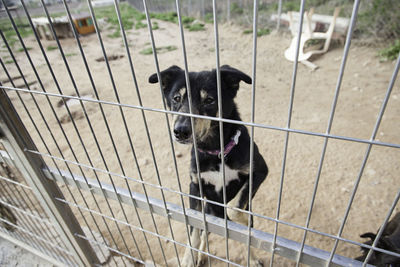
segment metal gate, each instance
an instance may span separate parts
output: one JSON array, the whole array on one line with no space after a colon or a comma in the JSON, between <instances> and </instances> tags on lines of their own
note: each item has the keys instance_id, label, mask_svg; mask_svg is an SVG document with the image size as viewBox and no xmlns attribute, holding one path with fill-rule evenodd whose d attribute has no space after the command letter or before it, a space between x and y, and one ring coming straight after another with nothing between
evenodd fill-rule
<instances>
[{"instance_id":1,"label":"metal gate","mask_svg":"<svg viewBox=\"0 0 400 267\"><path fill-rule=\"evenodd\" d=\"M180 266L184 248L191 247L189 226L205 230L210 233L205 250L191 249L207 255L209 266L229 265L238 266L249 266L250 247L257 249L257 254L272 266L300 265L323 266L366 266L373 253L383 253L398 258L400 254L378 247L378 242L387 223L398 207L400 190L398 178L381 199L373 199L385 208L380 212L379 225L370 225L370 233L380 229L374 242L369 244L343 234L365 171L369 162L372 149L377 147L389 152L387 162L396 162L389 157L398 157L400 145L397 137L381 142L377 137L399 71L400 57L396 61L377 115L369 114L375 121L372 133L340 135L331 133L360 2L355 0L338 73L326 131L292 127L293 110L298 69L299 37L297 41L296 57L289 86L288 116L284 126L257 122L255 118L256 88L256 75L274 75L257 71L257 61L268 55L258 54L259 0L248 4L252 4L251 75L253 82L248 100L250 111L248 120L234 121L223 118L169 111L163 102L161 85L151 102L144 104L142 95L148 76L155 72L160 75L159 56L163 51L177 49L165 46L160 48L154 30L158 25L148 7L164 11L174 7L181 51L180 58L175 60L184 64L185 75L188 75L190 60L201 60L202 55L188 59L182 9L205 17L206 10L212 11L215 66L219 73L221 52L218 18L230 19L231 1L224 2L225 9L218 9L219 1L206 4L202 1L167 1L167 7L161 7L160 1L144 1L138 8L144 12L135 25L145 24L149 47L154 59L153 72L146 77L137 74L144 62L135 61L137 40L125 30L130 22L122 19L120 2L114 1L117 39L109 39L103 35L107 28L90 1L86 2L95 30L94 36L80 36L75 28L68 1L62 1L67 23L73 28L74 42L60 39L44 1L40 2L49 24L50 41L42 40L32 21L31 15L25 1L21 0L23 15L13 16L5 1L1 0L14 37L1 30L2 46L0 61L2 68L0 90L0 131L2 144L0 178L1 236L60 266L121 265L127 266L139 264L169 266ZM263 155L280 165L279 181L275 186L276 202L261 204L275 207L274 214L267 214L258 209L237 210L255 218L255 227L238 224L187 208L188 197L197 198L187 193L188 179L182 177L188 167L189 149L178 147L172 142L169 114L179 115L247 126L250 130L251 142L275 136L282 141L283 151L264 151ZM363 149L362 162L352 162L358 169L348 185L332 185L342 188L337 197L343 199L344 205L336 210L334 203L323 203L322 208L330 208L338 222L338 229L326 229L314 220L318 189L324 174L324 160L335 142ZM298 137L308 138L321 149L321 155L316 161L314 178L306 177L311 194L305 205L304 223L293 222L287 217L282 218L283 201L287 183L288 162L291 151L290 141ZM353 260L357 255L339 256L338 248L345 252L350 247L368 249L368 255L364 262ZM91 50L96 50L103 65L92 65ZM117 73L111 70L119 64L112 61L123 58L125 70ZM302 32L305 1L301 0L299 32ZM399 177L398 160L397 165L387 171L389 177ZM120 47L117 55L107 54L107 47ZM329 240L329 249L317 246L320 240ZM279 235L283 228L289 229L287 238ZM38 53L33 54L28 44L35 44ZM200 197L203 204L207 202L231 208ZM25 37L26 30L33 30L33 37ZM81 73L85 74L85 80L74 78ZM300 233L296 239L290 237L291 232ZM236 251L244 251L244 257L236 255ZM21 46L19 50L12 47L15 42ZM106 76L106 82L99 82L101 76ZM267 232L267 224L271 225L273 231ZM61 72L56 66L66 67ZM282 1L277 7L280 14ZM357 216L366 211L358 210Z\"/></svg>"}]
</instances>

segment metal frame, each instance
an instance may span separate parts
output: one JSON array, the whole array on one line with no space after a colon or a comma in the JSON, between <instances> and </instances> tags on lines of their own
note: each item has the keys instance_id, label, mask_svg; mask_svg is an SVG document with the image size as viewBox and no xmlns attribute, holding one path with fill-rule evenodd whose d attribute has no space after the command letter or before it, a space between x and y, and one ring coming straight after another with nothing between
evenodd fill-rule
<instances>
[{"instance_id":1,"label":"metal frame","mask_svg":"<svg viewBox=\"0 0 400 267\"><path fill-rule=\"evenodd\" d=\"M57 185L53 182L49 181L44 175L40 167L45 165L39 156L28 156L24 150L30 149L37 150L28 133L23 125L4 91L0 90L0 124L1 134L7 141L3 143L5 148L13 159L14 164L23 175L27 182L33 190L42 207L50 217L54 225L63 239L65 244L73 254L77 263L87 266L98 264L99 262L95 253L90 245L85 241L76 237L76 233L84 235L80 226L69 207L64 205L54 199L55 197L63 199L64 197Z\"/></svg>"},{"instance_id":2,"label":"metal frame","mask_svg":"<svg viewBox=\"0 0 400 267\"><path fill-rule=\"evenodd\" d=\"M12 81L9 71L0 57L0 63L12 86L0 85L0 127L7 153L1 153L0 161L16 166L26 179L28 186L5 177L0 177L0 181L33 191L60 236L66 248L58 248L72 254L74 264L88 266L100 264L92 246L104 247L121 256L124 266L129 259L146 264L133 231L142 232L153 265L157 265L147 237L157 238L164 263L168 267L168 261L164 251L162 240L171 242L178 260L177 264L181 266L177 246L192 248L192 260L195 264L194 251L207 255L209 267L211 257L229 265L240 266L230 260L228 242L230 238L247 245L247 266L250 266L250 246L272 253L270 266L274 265L274 254L296 261L296 267L301 263L313 266L365 266L374 251L400 257L400 254L378 248L377 243L400 198L400 189L385 217L376 240L371 246L347 239L341 236L372 147L377 145L399 150L400 144L382 142L375 139L379 127L400 68L400 54L397 61L370 140L330 134L357 16L360 0L354 1L350 27L348 31L326 132L322 133L295 129L291 127L292 112L296 86L300 37L297 41L296 56L293 66L287 124L283 127L255 123L255 109L258 12L259 0L253 1L252 86L251 102L252 106L250 122L235 121L222 118L222 110L217 1L212 1L213 12L219 117L210 117L193 114L191 104L192 99L189 80L189 72L181 10L183 1L174 0L177 14L182 45L182 55L190 107L189 113L174 112L167 110L160 82L160 98L163 102L163 109L152 108L143 106L134 66L120 12L119 1L113 1L139 105L121 103L91 0L87 1L116 101L105 101L100 98L78 34L73 25L72 18L67 2L62 1L96 99L90 99L82 97L52 23L49 25L77 96L68 96L62 90L38 35L33 28L34 34L58 93L47 92L45 87L9 9L5 7L9 19L38 82L41 90L31 88L4 34L0 31L2 40L15 63L19 75L23 78L25 88L17 88ZM184 197L197 198L182 191L168 114L189 116L194 133L195 118L219 121L221 148L223 152L223 122L250 126L250 188L252 184L252 178L255 127L285 133L279 193L275 218L253 213L250 193L249 210L235 209L248 215L249 219L247 227L227 220L226 188L222 187L224 203L216 203L203 198L203 190L200 185L201 212L185 208ZM344 215L338 233L333 235L314 230L309 226L329 139L367 144L367 148ZM280 220L280 210L285 174L289 137L294 134L325 138L307 217L304 227ZM68 106L64 105L85 153L88 164L80 163L68 137L51 102L49 97L58 97L65 104L68 99L78 99L104 168L95 167ZM164 114L179 191L163 186L146 117L145 111ZM40 237L34 222L45 223L38 215L19 209L17 203L9 203L12 192L4 188L3 192L9 199L1 203L25 215L23 227L12 225L32 236L26 239L0 230L0 235L26 248L43 257L50 256L56 265L69 265L72 261L65 261L50 250L57 246ZM125 118L124 109L135 109L141 112L157 178L156 185L143 180L128 124ZM129 177L126 172L104 111L104 105L118 108L134 162L138 171L138 178ZM111 172L100 142L84 105L85 101L96 103L100 110L119 169L119 173ZM206 251L200 251L191 244L189 227L195 227L224 237L226 257L222 258L211 254L207 236ZM39 152L18 116L7 96L7 90L16 93L46 150ZM67 160L63 154L44 113L36 100L37 96L45 98L69 148L75 160ZM339 241L370 249L367 258L363 263L335 254ZM331 251L325 251L305 245L308 232L334 239L335 243ZM149 37L153 52L155 68L159 81L161 76L148 1L143 0L143 8L148 26ZM278 237L278 225L285 225L304 231L301 243ZM250 216L255 216L275 223L275 229L273 234L250 228ZM22 94L30 95L47 129L39 129L24 102ZM184 223L188 244L176 241L171 220ZM204 206L207 202L224 207L224 219L216 218L205 213ZM113 243L107 247L103 233L101 241L96 239L87 218L93 221L97 230L104 226ZM161 235L154 214L167 218L170 237ZM146 230L140 218L138 209L149 211L154 231ZM79 205L71 188L78 190L79 195L84 199L83 192L88 192L96 204L93 208L85 200ZM128 219L123 204L133 207L139 224L134 226ZM43 137L48 133L56 146L60 156L52 155ZM180 196L181 206L167 202L164 194L165 190ZM91 232L91 236L85 236L74 214L79 214ZM149 196L145 186L149 186L160 190L162 200ZM123 220L117 218L109 201L115 200L123 214ZM299 31L301 33L306 0L301 0ZM141 184L144 194L132 191L128 182ZM21 0L22 7L32 29L33 24L25 2ZM134 257L127 243L128 238L132 240L139 257ZM58 184L66 186L71 201L61 193ZM126 188L117 187L114 179L121 179L125 181ZM105 200L107 210L111 216L105 214L104 209L99 203L98 199ZM50 14L43 0L41 2L45 15L50 21ZM194 136L196 164L199 170L197 142ZM106 174L110 183L101 182L98 174ZM230 11L231 0L227 0L227 20L231 20ZM47 166L43 158L50 160L56 167ZM129 228L129 236L122 233L121 227ZM110 221L118 230L113 233L109 225ZM71 166L77 167L81 174L73 173ZM283 2L279 0L278 11L280 15ZM204 1L201 1L202 15L204 17ZM93 173L94 180L84 173ZM71 206L79 212L73 214ZM226 179L223 171L220 179ZM115 238L120 238L123 242L118 243ZM26 191L17 192L23 196ZM189 0L189 10L193 6ZM280 18L276 27L280 28Z\"/></svg>"}]
</instances>

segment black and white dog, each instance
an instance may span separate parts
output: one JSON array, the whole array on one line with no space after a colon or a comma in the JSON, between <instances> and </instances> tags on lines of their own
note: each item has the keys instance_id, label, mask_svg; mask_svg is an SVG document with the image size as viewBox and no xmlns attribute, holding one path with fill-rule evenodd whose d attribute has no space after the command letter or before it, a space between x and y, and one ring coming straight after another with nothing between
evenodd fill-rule
<instances>
[{"instance_id":1,"label":"black and white dog","mask_svg":"<svg viewBox=\"0 0 400 267\"><path fill-rule=\"evenodd\" d=\"M223 180L221 176L221 161L219 129L219 122L211 120L194 118L194 133L192 133L191 120L189 116L175 115L173 119L173 128L174 138L178 143L191 144L195 135L197 143L200 170L197 169L194 148L192 146L191 157L191 175L190 194L200 197L198 178L198 171L200 174L204 197L215 202L223 203ZM254 143L253 183L250 190L249 185L250 139L246 126L228 123L223 123L225 172L226 199L229 207L234 207L242 209L248 209L249 189L253 197L268 174L268 168L256 145ZM217 81L216 70L210 71L190 72L189 77L192 100L192 113L218 118ZM184 70L176 66L172 66L161 72L161 84L167 104L170 110L189 114L189 104ZM220 68L223 119L241 120L234 100L241 80L251 85L252 79L242 72L227 65ZM204 251L205 246L206 232L202 233L197 229L191 228L191 245ZM232 209L228 208L227 213L229 219L247 225L248 215ZM205 207L205 212L219 217L224 218L224 207L207 203ZM182 264L184 266L193 266L190 249L186 249ZM190 205L191 209L201 210L200 200L191 198ZM206 258L204 254L200 253L197 258L197 266L203 264ZM149 77L149 83L158 83L158 78L156 73ZM252 266L262 265L252 257Z\"/></svg>"}]
</instances>

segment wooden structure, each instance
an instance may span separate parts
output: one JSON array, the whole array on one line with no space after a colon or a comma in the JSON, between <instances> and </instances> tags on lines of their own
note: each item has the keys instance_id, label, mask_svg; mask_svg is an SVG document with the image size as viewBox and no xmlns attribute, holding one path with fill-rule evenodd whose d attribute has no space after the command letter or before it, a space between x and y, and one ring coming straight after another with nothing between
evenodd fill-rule
<instances>
[{"instance_id":1,"label":"wooden structure","mask_svg":"<svg viewBox=\"0 0 400 267\"><path fill-rule=\"evenodd\" d=\"M95 30L91 16L87 13L84 13L80 14L72 15L73 22L78 33L81 34L87 34L95 32Z\"/></svg>"},{"instance_id":2,"label":"wooden structure","mask_svg":"<svg viewBox=\"0 0 400 267\"><path fill-rule=\"evenodd\" d=\"M73 34L69 23L67 18L65 17L61 17L59 18L51 18L52 24L54 28L57 38L68 38L73 37ZM51 30L48 18L46 17L41 17L37 18L32 18L32 21L36 31L41 39L54 40L54 37Z\"/></svg>"}]
</instances>

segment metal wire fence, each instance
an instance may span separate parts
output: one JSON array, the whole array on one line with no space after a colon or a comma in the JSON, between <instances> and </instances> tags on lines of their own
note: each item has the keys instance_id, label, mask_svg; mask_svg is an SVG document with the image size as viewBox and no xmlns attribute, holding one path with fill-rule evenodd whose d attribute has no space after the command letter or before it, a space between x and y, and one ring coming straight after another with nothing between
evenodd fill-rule
<instances>
[{"instance_id":1,"label":"metal wire fence","mask_svg":"<svg viewBox=\"0 0 400 267\"><path fill-rule=\"evenodd\" d=\"M398 182L398 161L388 156L386 162L390 165L396 162L385 174L395 183L389 185L384 199L379 204L378 227L366 227L372 231L380 229L373 244L363 244L357 236L363 233L344 234L354 202L370 158L372 149L378 147L398 157L400 145L397 137L383 141L377 138L399 72L400 56L396 61L377 115L367 114L375 120L372 133L339 135L332 131L360 2L355 1L337 74L326 129L312 130L292 127L294 111L295 94L299 71L298 60L300 41L297 37L296 54L288 84L288 109L284 124L267 123L265 119L256 120L257 102L256 93L259 89L258 77L275 74L259 70L260 62L266 55L258 51L259 2L237 1L240 5L251 6L252 36L247 47L233 48L236 52L242 49L250 50L250 58L245 60L252 77L251 93L247 94L247 119L238 121L222 117L221 83L220 78L221 62L238 55L223 55L220 43L225 31L232 31L219 21L231 20L231 1L131 1L132 5L144 14L139 21L145 21L147 30L135 32L125 28L131 23L121 12L124 7L117 1L113 1L117 39L106 36L110 27L90 0L85 3L95 30L95 35L84 36L78 35L68 1L63 1L63 12L73 32L73 39L60 40L45 2L40 0L53 41L41 40L25 1L21 0L23 20L12 15L4 0L2 0L10 31L1 30L2 46L0 62L2 68L0 122L3 146L0 175L1 236L26 247L40 256L49 257L56 265L99 265L128 266L137 264L171 266L182 266L183 251L188 247L192 249L192 264L197 265L193 252L198 252L207 256L209 266L219 265L250 266L250 247L258 249L257 254L272 266L294 265L329 266L365 266L374 252L398 257L399 253L378 247L378 241L386 225L398 206L400 191ZM193 130L196 118L219 122L221 151L224 151L223 124L245 125L250 131L250 186L253 181L254 140L279 139L280 151L261 149L264 156L274 162L279 170L269 174L276 177L276 183L267 185L277 197L255 203L249 195L249 210L229 207L226 202L226 188L223 186L224 204L204 198L200 181L200 197L187 193L190 180L187 176L189 150L173 143L169 115L189 116ZM212 40L213 65L206 68L216 68L219 116L213 117L196 114L191 109L186 113L167 110L161 83L156 93L146 93L148 76L155 72L160 77L161 65L183 64L191 104L189 73L193 66L204 66L201 53L187 53L197 49L187 45L193 35L185 38L184 15L204 18L208 12L212 14L212 35L205 42ZM336 203L323 202L323 208L329 209L338 223L334 230L325 228L316 217L324 214L316 204L321 188L326 158L335 142L357 147L361 164L351 162L357 171L347 172L356 175L350 181L346 194L338 193L342 206L335 211ZM288 181L291 144L298 136L311 139L312 146L321 147L320 157L315 159L315 179L309 179L307 191L307 200L302 199L305 208L294 212L304 211L299 222L283 216ZM151 12L175 12L176 25L166 23L167 39L163 39L154 31L161 22ZM206 245L202 250L193 245L190 236L191 226L216 235L206 235ZM175 38L179 46L173 58L162 57L164 41ZM232 209L248 216L248 225L243 225L227 220L227 209ZM207 203L224 207L224 220L205 213L204 207ZM153 65L138 52L138 43L147 46L153 56ZM353 259L359 247L370 250L363 263ZM202 211L188 209L189 198L200 200ZM306 0L300 2L300 19L298 32L302 32ZM199 166L196 136L193 141L195 161ZM317 244L324 239L328 245L321 247ZM345 257L338 255L353 247ZM27 29L33 30L33 36L26 36ZM255 227L251 227L251 216L255 217ZM168 30L173 27L177 35L172 35ZM367 211L356 210L357 217ZM286 232L299 234L282 237ZM267 204L272 212L263 211ZM301 155L297 162L306 160ZM279 1L277 13L282 9ZM226 181L223 170L221 180ZM244 256L236 255L244 250Z\"/></svg>"}]
</instances>

